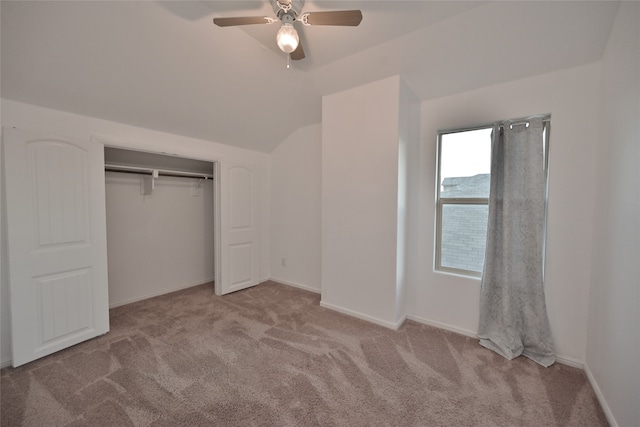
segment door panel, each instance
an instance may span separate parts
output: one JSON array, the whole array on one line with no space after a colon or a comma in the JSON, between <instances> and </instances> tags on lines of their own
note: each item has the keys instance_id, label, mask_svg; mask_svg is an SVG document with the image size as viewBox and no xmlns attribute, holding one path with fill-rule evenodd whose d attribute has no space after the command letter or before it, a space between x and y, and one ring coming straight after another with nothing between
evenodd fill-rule
<instances>
[{"instance_id":1,"label":"door panel","mask_svg":"<svg viewBox=\"0 0 640 427\"><path fill-rule=\"evenodd\" d=\"M253 186L254 173L251 169L241 166L235 166L228 169L229 189L230 229L234 231L248 231L254 226L252 215L254 211L252 204L253 200L252 196L254 191Z\"/></svg>"},{"instance_id":2,"label":"door panel","mask_svg":"<svg viewBox=\"0 0 640 427\"><path fill-rule=\"evenodd\" d=\"M222 265L221 274L221 285L216 287L217 294L225 294L259 284L259 246L258 242L259 234L259 218L256 168L251 166L221 163L221 191L222 206L221 219L221 261Z\"/></svg>"},{"instance_id":3,"label":"door panel","mask_svg":"<svg viewBox=\"0 0 640 427\"><path fill-rule=\"evenodd\" d=\"M242 244L233 245L229 246L230 282L231 287L236 287L241 286L244 284L250 284L252 278L252 271L254 262L252 254L253 252L253 243L240 243Z\"/></svg>"},{"instance_id":4,"label":"door panel","mask_svg":"<svg viewBox=\"0 0 640 427\"><path fill-rule=\"evenodd\" d=\"M73 141L6 128L4 135L8 233L8 244L11 303L13 366L18 366L93 337L106 333L109 329L103 145L90 141Z\"/></svg>"},{"instance_id":5,"label":"door panel","mask_svg":"<svg viewBox=\"0 0 640 427\"><path fill-rule=\"evenodd\" d=\"M42 346L38 350L57 344L71 335L86 332L91 326L91 269L81 269L68 272L43 276L34 279L37 293L39 325Z\"/></svg>"},{"instance_id":6,"label":"door panel","mask_svg":"<svg viewBox=\"0 0 640 427\"><path fill-rule=\"evenodd\" d=\"M77 150L74 146L61 143L52 144L46 141L29 143L29 150L30 163L35 166L32 171L33 177L31 190L35 196L34 214L37 221L35 232L37 249L54 245L74 243L88 243L89 231L87 205L88 198L86 183L88 179L86 167L87 161L87 153Z\"/></svg>"}]
</instances>

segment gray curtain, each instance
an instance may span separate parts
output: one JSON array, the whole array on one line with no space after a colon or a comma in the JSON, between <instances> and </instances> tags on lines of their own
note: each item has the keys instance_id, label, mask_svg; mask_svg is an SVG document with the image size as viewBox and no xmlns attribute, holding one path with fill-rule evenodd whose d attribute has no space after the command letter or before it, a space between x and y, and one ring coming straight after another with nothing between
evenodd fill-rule
<instances>
[{"instance_id":1,"label":"gray curtain","mask_svg":"<svg viewBox=\"0 0 640 427\"><path fill-rule=\"evenodd\" d=\"M552 339L546 308L543 284L543 263L546 205L546 183L545 152L543 146L544 123L541 117L527 119L529 125L504 123L495 126L493 132L489 216L485 262L481 285L479 333L480 344L510 359L523 355L546 367L556 362Z\"/></svg>"}]
</instances>

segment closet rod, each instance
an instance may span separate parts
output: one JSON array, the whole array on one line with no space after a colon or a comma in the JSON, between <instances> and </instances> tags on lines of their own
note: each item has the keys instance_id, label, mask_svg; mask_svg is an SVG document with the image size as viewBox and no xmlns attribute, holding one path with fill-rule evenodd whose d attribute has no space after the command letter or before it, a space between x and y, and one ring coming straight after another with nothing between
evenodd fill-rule
<instances>
[{"instance_id":1,"label":"closet rod","mask_svg":"<svg viewBox=\"0 0 640 427\"><path fill-rule=\"evenodd\" d=\"M163 176L178 177L196 178L209 179L214 179L212 174L185 172L180 171L159 169L136 167L117 165L105 164L105 171L149 175L153 175L153 171L157 171L159 175Z\"/></svg>"}]
</instances>

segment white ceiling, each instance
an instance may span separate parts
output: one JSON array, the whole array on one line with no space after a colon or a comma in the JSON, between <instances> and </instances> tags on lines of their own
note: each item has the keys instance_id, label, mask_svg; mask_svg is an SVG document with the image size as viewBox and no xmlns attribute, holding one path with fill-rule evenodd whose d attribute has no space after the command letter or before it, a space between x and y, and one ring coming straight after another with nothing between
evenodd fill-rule
<instances>
[{"instance_id":1,"label":"white ceiling","mask_svg":"<svg viewBox=\"0 0 640 427\"><path fill-rule=\"evenodd\" d=\"M269 153L296 128L321 121L321 96L399 73L422 100L597 61L602 55L618 6L617 2L578 1L566 2L351 1L306 1L303 11L361 9L364 17L360 27L306 27L300 30L307 58L285 69L285 57L274 44L278 24L221 28L211 24L214 16L274 16L267 1L233 1L198 2L103 1L1 1L2 97L143 127L209 140Z\"/></svg>"}]
</instances>

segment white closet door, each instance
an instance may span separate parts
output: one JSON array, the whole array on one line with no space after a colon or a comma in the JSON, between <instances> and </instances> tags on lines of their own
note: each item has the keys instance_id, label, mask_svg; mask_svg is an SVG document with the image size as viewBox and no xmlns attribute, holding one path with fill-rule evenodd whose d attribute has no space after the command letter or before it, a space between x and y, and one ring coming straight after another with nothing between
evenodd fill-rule
<instances>
[{"instance_id":1,"label":"white closet door","mask_svg":"<svg viewBox=\"0 0 640 427\"><path fill-rule=\"evenodd\" d=\"M13 367L21 365L109 331L104 172L104 154L102 144L90 141L74 141L5 128L4 136L8 233L8 247L10 276Z\"/></svg>"},{"instance_id":2,"label":"white closet door","mask_svg":"<svg viewBox=\"0 0 640 427\"><path fill-rule=\"evenodd\" d=\"M259 281L259 216L257 178L256 167L229 163L221 162L220 186L221 194L221 260L220 285L215 287L218 294L225 294L256 285Z\"/></svg>"}]
</instances>

